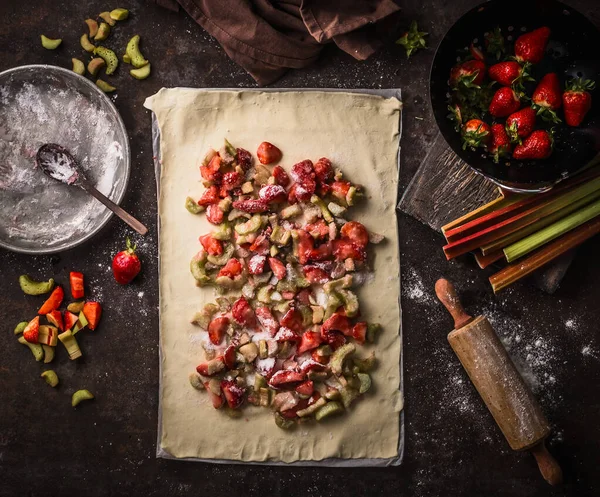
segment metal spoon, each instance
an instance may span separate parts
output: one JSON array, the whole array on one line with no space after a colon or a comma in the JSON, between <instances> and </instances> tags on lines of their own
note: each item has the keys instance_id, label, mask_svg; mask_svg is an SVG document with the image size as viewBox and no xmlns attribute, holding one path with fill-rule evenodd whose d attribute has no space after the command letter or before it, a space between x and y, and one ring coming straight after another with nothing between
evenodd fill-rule
<instances>
[{"instance_id":1,"label":"metal spoon","mask_svg":"<svg viewBox=\"0 0 600 497\"><path fill-rule=\"evenodd\" d=\"M36 162L45 174L54 179L63 183L80 187L99 201L135 230L142 235L146 234L148 230L145 226L100 192L92 185L87 180L77 161L69 151L68 149L56 144L44 144L39 149L36 155Z\"/></svg>"}]
</instances>

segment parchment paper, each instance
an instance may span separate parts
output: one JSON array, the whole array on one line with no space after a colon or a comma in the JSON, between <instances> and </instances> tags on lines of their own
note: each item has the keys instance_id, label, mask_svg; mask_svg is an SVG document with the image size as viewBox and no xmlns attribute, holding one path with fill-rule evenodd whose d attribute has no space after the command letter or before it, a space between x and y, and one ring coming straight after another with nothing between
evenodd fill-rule
<instances>
[{"instance_id":1,"label":"parchment paper","mask_svg":"<svg viewBox=\"0 0 600 497\"><path fill-rule=\"evenodd\" d=\"M160 187L159 191L160 255L161 372L158 456L216 462L289 463L303 465L387 465L400 463L402 454L400 412L402 408L400 357L399 259L394 206L397 199L397 165L401 105L398 100L343 92L333 93L320 91L284 92L164 89L144 103L155 113L160 130ZM186 195L197 197L203 192L197 167L208 147L219 147L225 136L236 145L254 151L261 141L268 140L280 146L284 153L282 164L288 167L301 159L328 156L350 180L364 184L369 196L366 207L355 211L352 217L386 236L387 242L376 249L374 278L358 291L362 311L369 320L382 322L385 330L375 347L381 363L373 375L375 390L353 406L347 415L323 424L300 426L297 430L286 432L276 427L269 412L263 408L250 407L244 411L245 419L230 419L212 408L206 394L192 390L186 378L202 358L201 332L189 323L189 317L205 303L215 300L212 290L196 288L189 272L189 260L199 248L197 236L212 229L203 216L191 216L182 208Z\"/></svg>"}]
</instances>

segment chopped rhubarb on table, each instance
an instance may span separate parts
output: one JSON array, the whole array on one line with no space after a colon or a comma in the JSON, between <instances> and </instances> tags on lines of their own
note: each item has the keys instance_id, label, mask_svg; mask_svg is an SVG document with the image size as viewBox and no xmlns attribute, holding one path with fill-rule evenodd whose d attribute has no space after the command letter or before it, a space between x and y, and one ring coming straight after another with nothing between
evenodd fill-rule
<instances>
[{"instance_id":1,"label":"chopped rhubarb on table","mask_svg":"<svg viewBox=\"0 0 600 497\"><path fill-rule=\"evenodd\" d=\"M75 299L80 299L84 297L84 275L79 272L70 272L70 284L72 297Z\"/></svg>"},{"instance_id":2,"label":"chopped rhubarb on table","mask_svg":"<svg viewBox=\"0 0 600 497\"><path fill-rule=\"evenodd\" d=\"M351 218L351 209L358 201L366 199L361 186L347 180L336 163L325 157L300 160L287 170L281 165L271 166L282 159L282 151L268 142L261 143L256 154L258 161L245 148L236 148L226 139L223 147L208 151L199 169L204 190L199 192L198 213L205 209L207 222L219 226L210 233L198 233L201 249L191 260L190 271L198 286L213 286L219 295L214 304L207 304L192 322L199 325L206 338L202 342L206 353L195 372L215 408L241 409L250 404L273 409L277 427L288 428L310 417L318 421L331 414L348 410L351 403L369 389L374 356L362 357L359 350L365 342L373 343L379 325L364 320L353 283L365 280L359 276L368 270L367 252L372 246L367 227ZM82 310L91 330L96 326L101 311L88 302ZM64 329L78 331L77 316L66 311ZM60 322L60 313L53 309L47 313L49 322Z\"/></svg>"},{"instance_id":3,"label":"chopped rhubarb on table","mask_svg":"<svg viewBox=\"0 0 600 497\"><path fill-rule=\"evenodd\" d=\"M57 310L60 306L63 300L64 296L64 292L61 286L57 286L52 292L48 299L44 303L38 311L38 315L45 315L53 311ZM83 279L82 281L82 295L83 293Z\"/></svg>"}]
</instances>

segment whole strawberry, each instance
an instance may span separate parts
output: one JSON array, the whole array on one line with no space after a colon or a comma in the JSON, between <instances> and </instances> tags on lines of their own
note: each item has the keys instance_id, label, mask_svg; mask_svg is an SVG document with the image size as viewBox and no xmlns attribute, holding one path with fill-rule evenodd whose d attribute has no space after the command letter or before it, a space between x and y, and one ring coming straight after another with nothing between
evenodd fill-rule
<instances>
[{"instance_id":1,"label":"whole strawberry","mask_svg":"<svg viewBox=\"0 0 600 497\"><path fill-rule=\"evenodd\" d=\"M562 92L557 74L555 73L547 73L542 79L534 91L532 98L533 103L532 106L544 120L552 122L561 122L557 115L555 111L560 107L562 102L561 97Z\"/></svg>"},{"instance_id":2,"label":"whole strawberry","mask_svg":"<svg viewBox=\"0 0 600 497\"><path fill-rule=\"evenodd\" d=\"M546 159L552 154L553 141L551 136L546 130L536 130L531 133L524 141L521 145L516 146L513 152L513 157L520 160L529 159Z\"/></svg>"},{"instance_id":3,"label":"whole strawberry","mask_svg":"<svg viewBox=\"0 0 600 497\"><path fill-rule=\"evenodd\" d=\"M141 269L141 263L135 252L136 246L132 246L129 238L126 239L126 250L122 251L115 255L112 262L113 275L116 281L120 284L129 284L137 275Z\"/></svg>"},{"instance_id":4,"label":"whole strawberry","mask_svg":"<svg viewBox=\"0 0 600 497\"><path fill-rule=\"evenodd\" d=\"M592 98L590 94L587 90L593 90L595 87L595 82L578 78L569 82L562 97L565 119L567 124L574 127L579 126L592 106Z\"/></svg>"},{"instance_id":5,"label":"whole strawberry","mask_svg":"<svg viewBox=\"0 0 600 497\"><path fill-rule=\"evenodd\" d=\"M505 124L507 132L512 142L521 142L521 139L527 137L534 129L536 118L536 112L529 106L510 115L507 119Z\"/></svg>"},{"instance_id":6,"label":"whole strawberry","mask_svg":"<svg viewBox=\"0 0 600 497\"><path fill-rule=\"evenodd\" d=\"M529 62L533 64L539 63L543 58L550 35L551 31L548 27L542 27L530 32L524 34L517 39L514 47L516 60L520 62Z\"/></svg>"},{"instance_id":7,"label":"whole strawberry","mask_svg":"<svg viewBox=\"0 0 600 497\"><path fill-rule=\"evenodd\" d=\"M452 67L450 75L450 86L455 87L464 86L468 88L477 88L484 80L486 72L486 65L480 60L470 60Z\"/></svg>"},{"instance_id":8,"label":"whole strawberry","mask_svg":"<svg viewBox=\"0 0 600 497\"><path fill-rule=\"evenodd\" d=\"M491 134L491 129L489 125L478 119L470 119L462 128L463 149L469 147L473 148L484 147L490 142Z\"/></svg>"},{"instance_id":9,"label":"whole strawberry","mask_svg":"<svg viewBox=\"0 0 600 497\"><path fill-rule=\"evenodd\" d=\"M494 162L498 163L501 158L509 155L512 147L508 134L506 132L504 125L497 123L492 125L491 129L492 137L492 142L489 148L489 151L492 155Z\"/></svg>"},{"instance_id":10,"label":"whole strawberry","mask_svg":"<svg viewBox=\"0 0 600 497\"><path fill-rule=\"evenodd\" d=\"M529 76L528 71L530 64L526 63L522 65L515 61L505 61L492 65L488 71L489 78L499 83L504 86L510 86L514 84L519 84L525 80L529 81L534 79Z\"/></svg>"},{"instance_id":11,"label":"whole strawberry","mask_svg":"<svg viewBox=\"0 0 600 497\"><path fill-rule=\"evenodd\" d=\"M497 117L505 117L517 111L521 105L520 98L512 88L505 86L496 91L489 106L489 111L492 116Z\"/></svg>"}]
</instances>

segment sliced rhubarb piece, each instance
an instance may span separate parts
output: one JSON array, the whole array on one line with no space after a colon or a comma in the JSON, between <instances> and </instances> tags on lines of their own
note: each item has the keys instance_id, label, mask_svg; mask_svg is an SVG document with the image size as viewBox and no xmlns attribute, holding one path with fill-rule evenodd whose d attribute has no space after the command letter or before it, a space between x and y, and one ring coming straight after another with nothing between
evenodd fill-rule
<instances>
[{"instance_id":1,"label":"sliced rhubarb piece","mask_svg":"<svg viewBox=\"0 0 600 497\"><path fill-rule=\"evenodd\" d=\"M305 352L316 348L322 343L322 339L320 333L315 332L311 331L307 331L302 335L300 344L297 351L298 355L299 355Z\"/></svg>"},{"instance_id":2,"label":"sliced rhubarb piece","mask_svg":"<svg viewBox=\"0 0 600 497\"><path fill-rule=\"evenodd\" d=\"M224 370L226 366L223 358L220 356L216 358L204 363L199 364L196 369L199 375L210 377Z\"/></svg>"},{"instance_id":3,"label":"sliced rhubarb piece","mask_svg":"<svg viewBox=\"0 0 600 497\"><path fill-rule=\"evenodd\" d=\"M256 328L257 323L255 314L252 308L248 302L244 297L240 297L232 306L232 313L233 317L237 323L247 326L251 328Z\"/></svg>"},{"instance_id":4,"label":"sliced rhubarb piece","mask_svg":"<svg viewBox=\"0 0 600 497\"><path fill-rule=\"evenodd\" d=\"M64 292L61 286L57 286L52 292L49 297L44 303L39 310L37 314L44 315L50 313L50 312L58 309L64 297Z\"/></svg>"},{"instance_id":5,"label":"sliced rhubarb piece","mask_svg":"<svg viewBox=\"0 0 600 497\"><path fill-rule=\"evenodd\" d=\"M58 337L58 330L56 327L47 325L40 325L38 333L38 343L53 347L57 345Z\"/></svg>"},{"instance_id":6,"label":"sliced rhubarb piece","mask_svg":"<svg viewBox=\"0 0 600 497\"><path fill-rule=\"evenodd\" d=\"M331 357L330 364L331 371L335 374L339 375L342 372L344 361L352 355L353 355L356 349L355 345L351 343L347 343L341 347L336 350Z\"/></svg>"},{"instance_id":7,"label":"sliced rhubarb piece","mask_svg":"<svg viewBox=\"0 0 600 497\"><path fill-rule=\"evenodd\" d=\"M274 388L278 389L283 388L302 381L305 379L305 374L300 372L281 370L283 371L278 371L273 375L269 381L269 385Z\"/></svg>"},{"instance_id":8,"label":"sliced rhubarb piece","mask_svg":"<svg viewBox=\"0 0 600 497\"><path fill-rule=\"evenodd\" d=\"M210 341L215 345L220 345L229 325L229 319L224 316L213 319L210 323L208 329L208 333Z\"/></svg>"},{"instance_id":9,"label":"sliced rhubarb piece","mask_svg":"<svg viewBox=\"0 0 600 497\"><path fill-rule=\"evenodd\" d=\"M102 308L100 303L96 302L86 302L83 307L83 313L88 322L87 326L91 330L95 330L98 325L100 319L102 314Z\"/></svg>"},{"instance_id":10,"label":"sliced rhubarb piece","mask_svg":"<svg viewBox=\"0 0 600 497\"><path fill-rule=\"evenodd\" d=\"M209 381L205 381L204 384L206 390L211 400L212 404L215 409L219 409L223 404L224 403L222 395L213 393L211 389L209 387Z\"/></svg>"},{"instance_id":11,"label":"sliced rhubarb piece","mask_svg":"<svg viewBox=\"0 0 600 497\"><path fill-rule=\"evenodd\" d=\"M70 284L72 297L75 299L79 299L84 297L84 275L80 272L70 272Z\"/></svg>"},{"instance_id":12,"label":"sliced rhubarb piece","mask_svg":"<svg viewBox=\"0 0 600 497\"><path fill-rule=\"evenodd\" d=\"M23 331L23 337L27 342L35 344L38 343L40 323L39 322L39 316L34 317L27 325Z\"/></svg>"},{"instance_id":13,"label":"sliced rhubarb piece","mask_svg":"<svg viewBox=\"0 0 600 497\"><path fill-rule=\"evenodd\" d=\"M232 409L236 409L240 407L244 400L245 390L237 385L234 381L224 380L221 383L221 388L229 407Z\"/></svg>"},{"instance_id":14,"label":"sliced rhubarb piece","mask_svg":"<svg viewBox=\"0 0 600 497\"><path fill-rule=\"evenodd\" d=\"M60 330L60 331L64 331L64 326L63 322L62 313L58 310L54 310L51 312L46 314L46 319Z\"/></svg>"}]
</instances>

